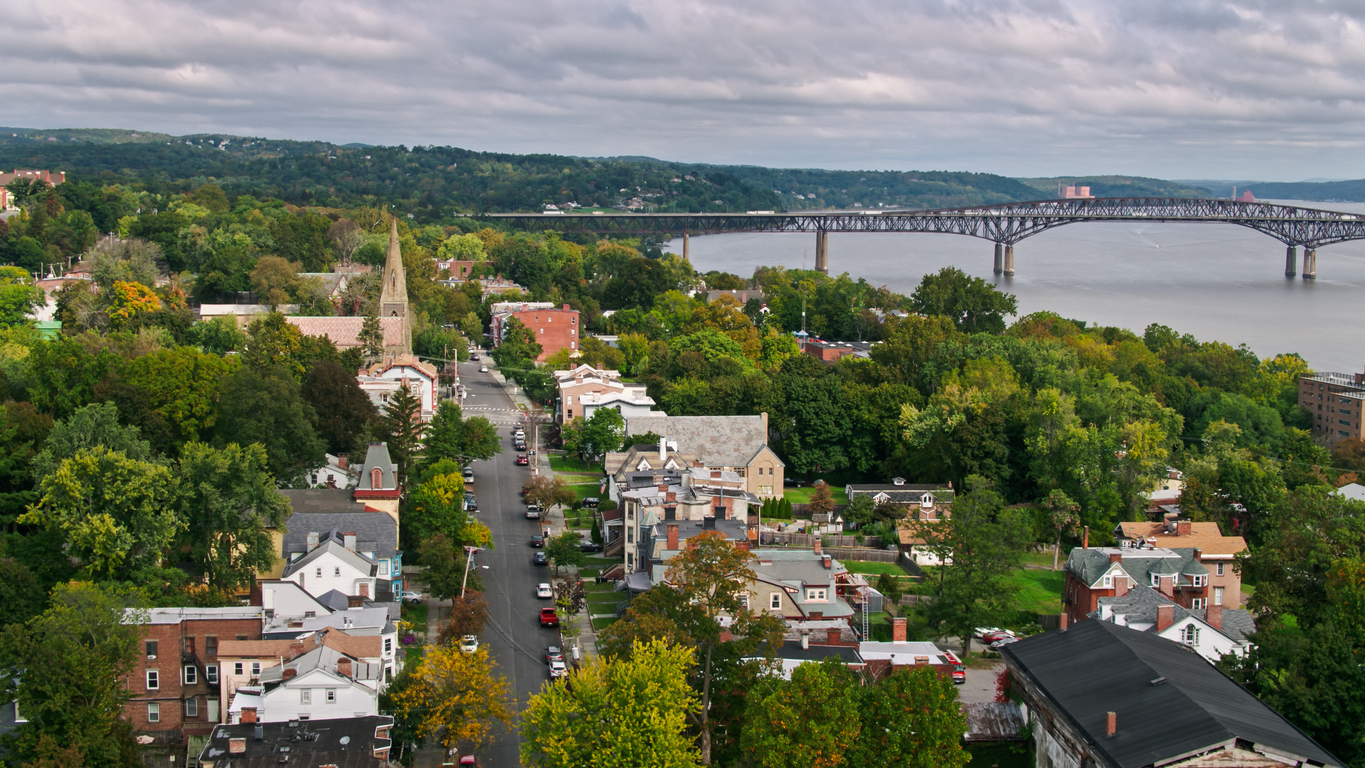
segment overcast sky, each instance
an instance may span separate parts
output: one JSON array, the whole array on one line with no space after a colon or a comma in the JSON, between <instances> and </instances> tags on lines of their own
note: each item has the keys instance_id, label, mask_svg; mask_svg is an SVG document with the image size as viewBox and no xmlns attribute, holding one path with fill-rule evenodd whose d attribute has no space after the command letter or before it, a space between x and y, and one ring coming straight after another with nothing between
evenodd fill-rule
<instances>
[{"instance_id":1,"label":"overcast sky","mask_svg":"<svg viewBox=\"0 0 1365 768\"><path fill-rule=\"evenodd\" d=\"M588 155L645 155L674 160L795 167L972 170L1023 176L1114 173L1176 178L1291 180L1365 177L1365 2L1292 0L780 0L477 0L264 1L243 0L0 0L0 125L43 128L102 127L386 144L448 144L480 150Z\"/></svg>"}]
</instances>

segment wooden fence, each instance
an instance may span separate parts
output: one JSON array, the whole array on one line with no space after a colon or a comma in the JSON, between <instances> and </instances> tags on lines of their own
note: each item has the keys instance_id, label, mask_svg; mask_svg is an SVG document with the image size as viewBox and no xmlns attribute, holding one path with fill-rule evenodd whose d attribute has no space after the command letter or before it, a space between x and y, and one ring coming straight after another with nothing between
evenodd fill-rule
<instances>
[{"instance_id":1,"label":"wooden fence","mask_svg":"<svg viewBox=\"0 0 1365 768\"><path fill-rule=\"evenodd\" d=\"M761 545L766 546L787 546L813 548L816 540L821 540L827 550L831 548L871 549L879 549L881 545L879 537L862 537L862 541L856 536L837 534L809 534L765 531L761 533ZM896 557L892 557L888 562L894 562Z\"/></svg>"}]
</instances>

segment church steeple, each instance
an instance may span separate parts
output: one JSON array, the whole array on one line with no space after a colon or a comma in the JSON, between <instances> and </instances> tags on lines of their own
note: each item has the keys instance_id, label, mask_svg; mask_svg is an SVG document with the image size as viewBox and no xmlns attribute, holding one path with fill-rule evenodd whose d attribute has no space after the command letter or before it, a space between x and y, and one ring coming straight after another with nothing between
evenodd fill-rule
<instances>
[{"instance_id":1,"label":"church steeple","mask_svg":"<svg viewBox=\"0 0 1365 768\"><path fill-rule=\"evenodd\" d=\"M408 317L408 299L404 269L401 256L396 218L391 218L391 229L386 261L383 274L380 301L380 317L387 318L395 317L403 319L403 348L399 353L408 355L411 351L411 326Z\"/></svg>"}]
</instances>

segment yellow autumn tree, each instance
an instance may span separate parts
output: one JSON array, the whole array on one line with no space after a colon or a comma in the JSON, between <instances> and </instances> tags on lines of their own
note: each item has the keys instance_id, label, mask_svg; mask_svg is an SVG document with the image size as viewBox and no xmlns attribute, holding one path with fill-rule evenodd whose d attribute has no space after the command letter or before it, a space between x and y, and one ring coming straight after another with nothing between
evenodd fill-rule
<instances>
[{"instance_id":1,"label":"yellow autumn tree","mask_svg":"<svg viewBox=\"0 0 1365 768\"><path fill-rule=\"evenodd\" d=\"M655 639L647 643L635 642L631 655L610 661L595 659L568 678L557 680L532 697L522 717L522 765L544 768L576 768L587 765L609 768L645 766L652 768L683 768L700 764L700 753L687 731L686 716L697 709L697 699L687 680L687 671L693 664L693 650Z\"/></svg>"},{"instance_id":2,"label":"yellow autumn tree","mask_svg":"<svg viewBox=\"0 0 1365 768\"><path fill-rule=\"evenodd\" d=\"M491 744L498 724L510 725L512 693L506 679L496 673L496 666L484 647L471 654L462 652L455 646L431 646L414 672L414 681L394 696L394 704L398 718L416 723L419 736L436 738L447 750L459 744L475 750Z\"/></svg>"},{"instance_id":3,"label":"yellow autumn tree","mask_svg":"<svg viewBox=\"0 0 1365 768\"><path fill-rule=\"evenodd\" d=\"M126 321L141 313L158 311L161 307L161 300L151 289L141 283L117 281L113 284L112 300L109 310L109 316L117 321Z\"/></svg>"}]
</instances>

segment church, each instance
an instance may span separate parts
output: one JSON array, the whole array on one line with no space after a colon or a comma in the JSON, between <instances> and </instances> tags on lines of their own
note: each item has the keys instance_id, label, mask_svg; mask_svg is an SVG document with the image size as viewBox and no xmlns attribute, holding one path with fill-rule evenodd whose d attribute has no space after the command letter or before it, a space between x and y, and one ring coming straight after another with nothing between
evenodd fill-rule
<instances>
[{"instance_id":1,"label":"church","mask_svg":"<svg viewBox=\"0 0 1365 768\"><path fill-rule=\"evenodd\" d=\"M378 319L384 336L384 357L410 355L412 346L412 320L409 313L405 274L401 256L396 218L391 220L390 236L383 274ZM359 337L366 317L318 317L288 316L286 320L299 329L303 335L328 337L340 351L362 346Z\"/></svg>"}]
</instances>

